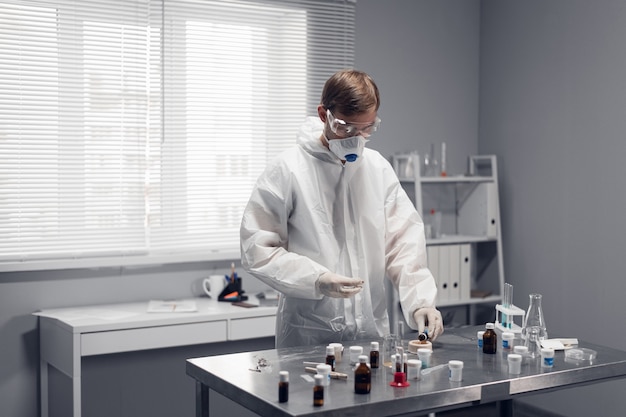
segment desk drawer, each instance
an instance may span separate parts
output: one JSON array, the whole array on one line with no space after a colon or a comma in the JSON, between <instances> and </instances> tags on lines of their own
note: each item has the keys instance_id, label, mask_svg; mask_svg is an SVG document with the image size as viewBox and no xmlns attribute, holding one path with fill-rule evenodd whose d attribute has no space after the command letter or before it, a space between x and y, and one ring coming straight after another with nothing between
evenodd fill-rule
<instances>
[{"instance_id":1,"label":"desk drawer","mask_svg":"<svg viewBox=\"0 0 626 417\"><path fill-rule=\"evenodd\" d=\"M230 326L229 340L240 340L264 337L273 336L275 335L276 316L264 316L266 317L261 317L238 319L231 319Z\"/></svg>"},{"instance_id":2,"label":"desk drawer","mask_svg":"<svg viewBox=\"0 0 626 417\"><path fill-rule=\"evenodd\" d=\"M226 320L222 321L206 322L166 326L161 326L90 333L86 333L81 336L81 355L85 356L132 351L209 343L227 341L227 327Z\"/></svg>"}]
</instances>

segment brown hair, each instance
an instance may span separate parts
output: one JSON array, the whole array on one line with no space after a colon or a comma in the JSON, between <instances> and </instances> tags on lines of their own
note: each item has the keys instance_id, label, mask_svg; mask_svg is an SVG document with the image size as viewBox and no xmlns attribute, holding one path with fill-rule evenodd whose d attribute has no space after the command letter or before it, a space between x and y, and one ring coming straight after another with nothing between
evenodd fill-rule
<instances>
[{"instance_id":1,"label":"brown hair","mask_svg":"<svg viewBox=\"0 0 626 417\"><path fill-rule=\"evenodd\" d=\"M346 116L349 116L369 110L373 108L378 109L380 105L380 100L378 88L373 79L367 73L360 71L351 69L347 69L336 72L326 82L322 91L321 104L327 109L331 111L336 111Z\"/></svg>"}]
</instances>

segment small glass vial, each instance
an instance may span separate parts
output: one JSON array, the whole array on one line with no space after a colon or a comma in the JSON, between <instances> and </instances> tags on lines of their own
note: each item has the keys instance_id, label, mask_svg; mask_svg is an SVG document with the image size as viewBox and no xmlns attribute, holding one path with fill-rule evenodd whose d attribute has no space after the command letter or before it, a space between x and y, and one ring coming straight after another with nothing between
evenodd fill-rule
<instances>
[{"instance_id":1,"label":"small glass vial","mask_svg":"<svg viewBox=\"0 0 626 417\"><path fill-rule=\"evenodd\" d=\"M318 374L314 375L315 383L313 390L313 406L324 406L324 393L323 376Z\"/></svg>"},{"instance_id":2,"label":"small glass vial","mask_svg":"<svg viewBox=\"0 0 626 417\"><path fill-rule=\"evenodd\" d=\"M359 363L355 370L355 393L360 394L366 394L370 393L371 387L371 370L367 363L368 357L365 355L360 355L358 359Z\"/></svg>"},{"instance_id":3,"label":"small glass vial","mask_svg":"<svg viewBox=\"0 0 626 417\"><path fill-rule=\"evenodd\" d=\"M451 360L448 362L449 372L449 380L453 382L458 382L462 381L462 371L464 366L464 362L459 360Z\"/></svg>"},{"instance_id":4,"label":"small glass vial","mask_svg":"<svg viewBox=\"0 0 626 417\"><path fill-rule=\"evenodd\" d=\"M486 329L483 335L483 353L488 354L495 354L497 350L497 335L494 330L495 326L494 323L486 323Z\"/></svg>"},{"instance_id":5,"label":"small glass vial","mask_svg":"<svg viewBox=\"0 0 626 417\"><path fill-rule=\"evenodd\" d=\"M483 336L485 332L485 331L482 330L477 332L477 347L480 349L482 349L483 345Z\"/></svg>"},{"instance_id":6,"label":"small glass vial","mask_svg":"<svg viewBox=\"0 0 626 417\"><path fill-rule=\"evenodd\" d=\"M340 343L331 343L328 345L334 347L335 363L338 364L342 361L343 345Z\"/></svg>"},{"instance_id":7,"label":"small glass vial","mask_svg":"<svg viewBox=\"0 0 626 417\"><path fill-rule=\"evenodd\" d=\"M522 354L512 353L507 356L507 358L509 373L517 375L521 373L521 366L523 358Z\"/></svg>"},{"instance_id":8,"label":"small glass vial","mask_svg":"<svg viewBox=\"0 0 626 417\"><path fill-rule=\"evenodd\" d=\"M540 352L541 352L541 364L543 368L552 368L554 364L554 349L550 348L542 348Z\"/></svg>"},{"instance_id":9,"label":"small glass vial","mask_svg":"<svg viewBox=\"0 0 626 417\"><path fill-rule=\"evenodd\" d=\"M376 369L379 368L380 353L379 350L379 343L377 342L371 342L370 355L370 364L372 369Z\"/></svg>"},{"instance_id":10,"label":"small glass vial","mask_svg":"<svg viewBox=\"0 0 626 417\"><path fill-rule=\"evenodd\" d=\"M504 351L508 351L512 349L514 344L514 342L515 334L511 332L503 332L502 335L502 348Z\"/></svg>"},{"instance_id":11,"label":"small glass vial","mask_svg":"<svg viewBox=\"0 0 626 417\"><path fill-rule=\"evenodd\" d=\"M395 372L398 373L405 373L406 375L406 370L404 365L405 355L402 347L397 347L396 350Z\"/></svg>"},{"instance_id":12,"label":"small glass vial","mask_svg":"<svg viewBox=\"0 0 626 417\"><path fill-rule=\"evenodd\" d=\"M335 371L335 350L333 346L327 346L326 349L326 357L325 362L326 364L331 366L331 371Z\"/></svg>"},{"instance_id":13,"label":"small glass vial","mask_svg":"<svg viewBox=\"0 0 626 417\"><path fill-rule=\"evenodd\" d=\"M280 404L288 401L289 391L289 371L280 371L279 374L278 395Z\"/></svg>"}]
</instances>

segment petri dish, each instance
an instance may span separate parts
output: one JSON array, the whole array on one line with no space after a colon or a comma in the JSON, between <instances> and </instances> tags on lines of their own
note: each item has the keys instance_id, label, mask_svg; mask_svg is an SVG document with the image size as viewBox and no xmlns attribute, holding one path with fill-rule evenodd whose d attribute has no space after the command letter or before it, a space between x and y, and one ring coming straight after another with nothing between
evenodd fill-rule
<instances>
[{"instance_id":1,"label":"petri dish","mask_svg":"<svg viewBox=\"0 0 626 417\"><path fill-rule=\"evenodd\" d=\"M595 359L598 353L594 350L586 348L572 348L565 351L565 358L574 361L591 361Z\"/></svg>"}]
</instances>

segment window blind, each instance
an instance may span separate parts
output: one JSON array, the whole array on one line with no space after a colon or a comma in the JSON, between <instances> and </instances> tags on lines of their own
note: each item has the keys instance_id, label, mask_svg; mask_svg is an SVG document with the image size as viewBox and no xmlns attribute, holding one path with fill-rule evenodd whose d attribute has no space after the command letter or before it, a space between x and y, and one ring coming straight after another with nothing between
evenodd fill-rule
<instances>
[{"instance_id":1,"label":"window blind","mask_svg":"<svg viewBox=\"0 0 626 417\"><path fill-rule=\"evenodd\" d=\"M12 1L0 0L0 147L0 271L150 264L239 258L239 226L242 213L254 183L268 161L284 149L295 144L295 134L306 116L315 114L324 81L336 70L353 66L355 1L306 1L150 0Z\"/></svg>"}]
</instances>

